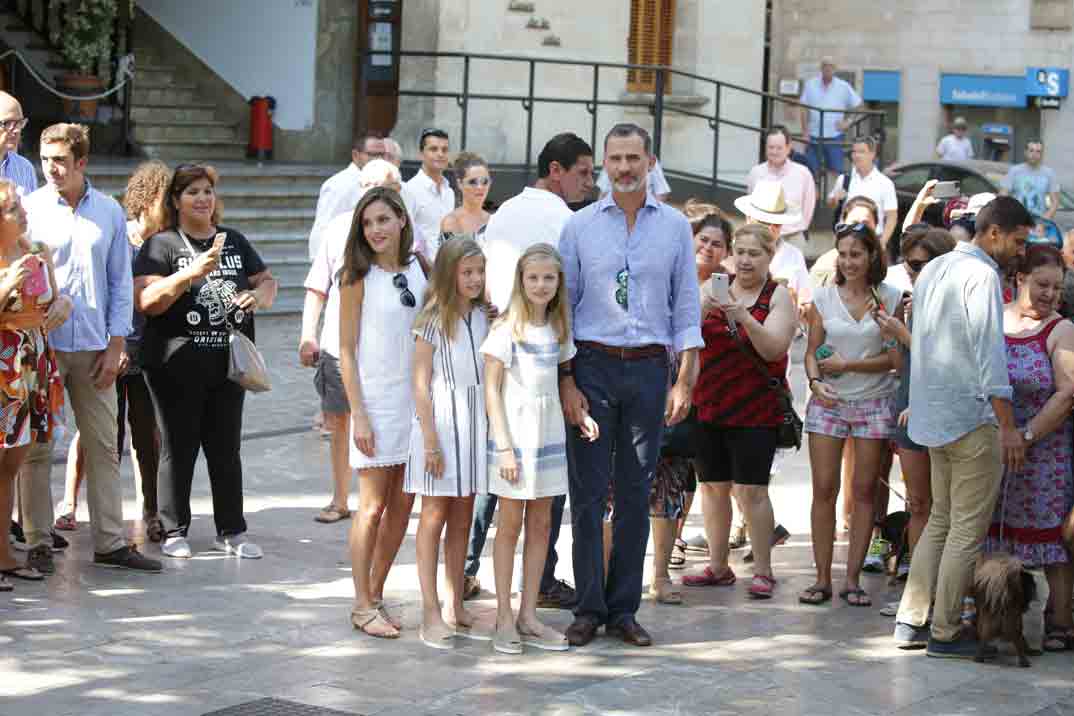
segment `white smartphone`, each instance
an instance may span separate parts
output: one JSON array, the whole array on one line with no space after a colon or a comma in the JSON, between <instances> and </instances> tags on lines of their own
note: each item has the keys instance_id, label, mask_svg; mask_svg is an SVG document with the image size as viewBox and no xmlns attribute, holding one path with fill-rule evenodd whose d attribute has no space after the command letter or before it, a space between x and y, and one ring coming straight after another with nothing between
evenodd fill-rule
<instances>
[{"instance_id":1,"label":"white smartphone","mask_svg":"<svg viewBox=\"0 0 1074 716\"><path fill-rule=\"evenodd\" d=\"M716 301L722 304L726 304L731 302L729 291L729 275L722 273L713 273L710 279L710 294Z\"/></svg>"},{"instance_id":2,"label":"white smartphone","mask_svg":"<svg viewBox=\"0 0 1074 716\"><path fill-rule=\"evenodd\" d=\"M220 232L215 235L212 249L220 249L224 244L226 240L227 234L224 232Z\"/></svg>"}]
</instances>

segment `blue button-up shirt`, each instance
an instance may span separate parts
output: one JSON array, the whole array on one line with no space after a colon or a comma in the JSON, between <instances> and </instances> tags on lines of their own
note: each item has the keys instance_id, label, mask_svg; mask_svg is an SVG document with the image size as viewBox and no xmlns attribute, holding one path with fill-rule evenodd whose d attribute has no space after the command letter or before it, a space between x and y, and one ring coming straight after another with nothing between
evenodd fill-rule
<instances>
[{"instance_id":1,"label":"blue button-up shirt","mask_svg":"<svg viewBox=\"0 0 1074 716\"><path fill-rule=\"evenodd\" d=\"M983 425L997 423L990 398L1011 399L1003 325L1002 285L999 267L991 257L973 243L959 242L953 251L930 261L919 277L914 290L908 434L913 441L928 447L947 445Z\"/></svg>"},{"instance_id":2,"label":"blue button-up shirt","mask_svg":"<svg viewBox=\"0 0 1074 716\"><path fill-rule=\"evenodd\" d=\"M650 193L637 214L633 230L628 233L626 215L610 194L572 215L563 229L559 244L572 314L572 326L575 339L593 341L617 347L634 347L662 343L677 352L702 346L700 301L690 224L681 212L657 201ZM616 302L617 276L627 268L627 308Z\"/></svg>"},{"instance_id":3,"label":"blue button-up shirt","mask_svg":"<svg viewBox=\"0 0 1074 716\"><path fill-rule=\"evenodd\" d=\"M73 210L54 188L48 184L25 199L31 240L42 241L51 248L58 290L72 299L74 307L69 319L49 335L54 350L67 352L105 349L110 336L127 336L132 330L133 279L124 212L115 200L92 188L86 179L86 192Z\"/></svg>"},{"instance_id":4,"label":"blue button-up shirt","mask_svg":"<svg viewBox=\"0 0 1074 716\"><path fill-rule=\"evenodd\" d=\"M24 197L35 191L38 187L36 171L31 162L15 152L8 151L5 156L0 162L0 177L14 182L20 195Z\"/></svg>"}]
</instances>

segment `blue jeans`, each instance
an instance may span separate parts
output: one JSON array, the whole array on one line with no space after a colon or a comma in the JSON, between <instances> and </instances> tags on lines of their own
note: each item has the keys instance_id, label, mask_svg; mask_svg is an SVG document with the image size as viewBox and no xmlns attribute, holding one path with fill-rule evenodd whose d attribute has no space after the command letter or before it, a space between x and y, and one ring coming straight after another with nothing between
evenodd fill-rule
<instances>
[{"instance_id":1,"label":"blue jeans","mask_svg":"<svg viewBox=\"0 0 1074 716\"><path fill-rule=\"evenodd\" d=\"M644 561L649 532L649 509L648 498L659 455L667 393L669 366L665 356L626 361L581 345L573 363L576 383L589 403L590 414L600 427L600 438L593 443L584 440L576 429L568 429L568 447L573 469L570 475L574 574L579 601L574 615L612 626L632 620L640 604ZM610 484L614 484L613 543L607 583L604 575L602 523Z\"/></svg>"},{"instance_id":2,"label":"blue jeans","mask_svg":"<svg viewBox=\"0 0 1074 716\"><path fill-rule=\"evenodd\" d=\"M815 177L819 177L821 169L820 160L820 152L822 147L826 164L824 168L828 171L842 174L845 161L844 150L842 143L845 136L841 133L832 137L826 137L822 140L818 137L811 137L811 141L807 148L806 156L812 172Z\"/></svg>"},{"instance_id":3,"label":"blue jeans","mask_svg":"<svg viewBox=\"0 0 1074 716\"><path fill-rule=\"evenodd\" d=\"M497 496L492 494L478 495L475 500L473 521L464 574L468 576L476 576L480 565L480 557L484 547L488 531L492 524L497 502ZM555 570L559 559L554 545L558 539L564 511L566 495L553 498L551 509L551 521L548 551L539 591L543 593L551 591L556 586Z\"/></svg>"}]
</instances>

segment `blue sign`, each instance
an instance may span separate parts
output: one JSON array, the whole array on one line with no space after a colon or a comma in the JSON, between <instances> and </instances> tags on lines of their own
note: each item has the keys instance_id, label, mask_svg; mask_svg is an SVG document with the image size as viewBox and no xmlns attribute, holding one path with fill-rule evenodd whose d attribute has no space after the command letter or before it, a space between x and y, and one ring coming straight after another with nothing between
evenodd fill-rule
<instances>
[{"instance_id":1,"label":"blue sign","mask_svg":"<svg viewBox=\"0 0 1074 716\"><path fill-rule=\"evenodd\" d=\"M901 93L901 72L895 71L864 70L863 77L862 97L864 101L884 102L899 102Z\"/></svg>"},{"instance_id":2,"label":"blue sign","mask_svg":"<svg viewBox=\"0 0 1074 716\"><path fill-rule=\"evenodd\" d=\"M1008 107L1026 108L1025 78L1021 76L1005 76L962 74L942 74L940 80L940 100L942 104L977 106Z\"/></svg>"},{"instance_id":3,"label":"blue sign","mask_svg":"<svg viewBox=\"0 0 1074 716\"><path fill-rule=\"evenodd\" d=\"M1044 67L1027 67L1025 78L1025 92L1028 97L1067 97L1069 88L1069 70L1065 69Z\"/></svg>"}]
</instances>

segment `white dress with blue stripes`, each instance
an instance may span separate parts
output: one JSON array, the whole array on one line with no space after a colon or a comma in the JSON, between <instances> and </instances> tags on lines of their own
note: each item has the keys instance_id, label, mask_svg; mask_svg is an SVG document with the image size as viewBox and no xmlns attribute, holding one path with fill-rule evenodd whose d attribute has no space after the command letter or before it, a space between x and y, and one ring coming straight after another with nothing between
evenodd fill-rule
<instances>
[{"instance_id":1,"label":"white dress with blue stripes","mask_svg":"<svg viewBox=\"0 0 1074 716\"><path fill-rule=\"evenodd\" d=\"M510 326L502 323L492 328L480 352L500 360L506 367L502 388L507 425L520 469L520 477L516 483L509 483L500 477L495 445L490 432L488 463L489 492L501 497L525 500L563 495L568 491L565 424L559 397L557 364L572 359L576 351L572 339L560 344L552 327L527 325L525 329L525 340L520 342L513 340Z\"/></svg>"},{"instance_id":2,"label":"white dress with blue stripes","mask_svg":"<svg viewBox=\"0 0 1074 716\"><path fill-rule=\"evenodd\" d=\"M439 321L433 321L412 332L434 346L431 390L436 430L445 469L439 478L434 478L425 472L423 435L417 416L413 422L410 441L410 457L404 477L404 492L437 497L464 497L487 493L487 470L486 463L488 432L484 393L484 359L478 350L488 334L488 321L483 310L474 307L468 316L459 319L452 340L448 340L439 329Z\"/></svg>"}]
</instances>

